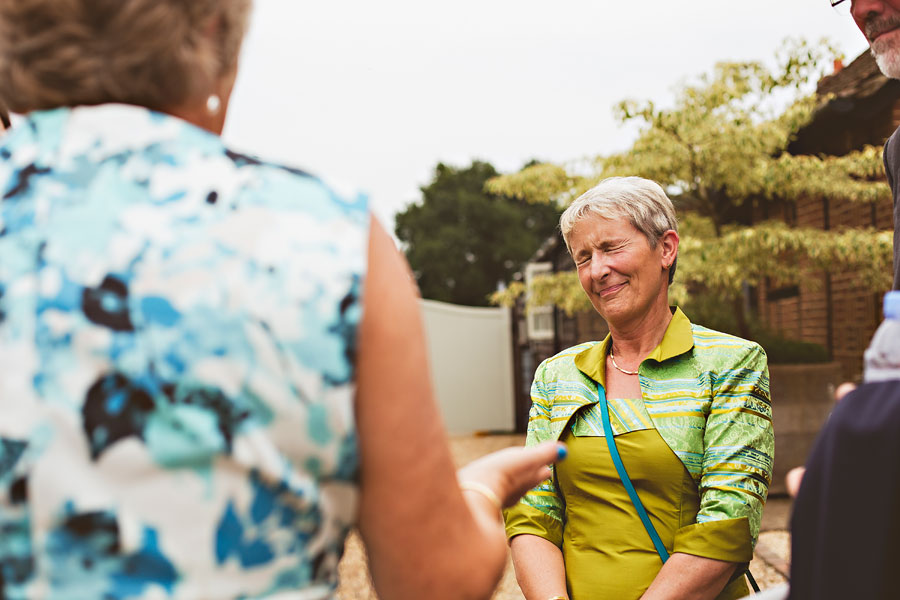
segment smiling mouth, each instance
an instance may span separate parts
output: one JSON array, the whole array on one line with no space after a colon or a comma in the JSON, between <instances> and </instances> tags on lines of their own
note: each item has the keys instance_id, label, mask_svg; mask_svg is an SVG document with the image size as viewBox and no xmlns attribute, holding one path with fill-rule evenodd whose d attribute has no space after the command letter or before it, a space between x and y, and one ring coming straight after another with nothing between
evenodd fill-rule
<instances>
[{"instance_id":1,"label":"smiling mouth","mask_svg":"<svg viewBox=\"0 0 900 600\"><path fill-rule=\"evenodd\" d=\"M616 292L623 288L627 284L624 282L619 284L613 285L600 290L599 294L602 296L606 296Z\"/></svg>"},{"instance_id":2,"label":"smiling mouth","mask_svg":"<svg viewBox=\"0 0 900 600\"><path fill-rule=\"evenodd\" d=\"M886 34L896 31L900 26L900 19L893 17L887 18L873 18L865 23L865 34L870 44L874 43L877 39Z\"/></svg>"},{"instance_id":3,"label":"smiling mouth","mask_svg":"<svg viewBox=\"0 0 900 600\"><path fill-rule=\"evenodd\" d=\"M897 31L897 28L891 28L875 32L869 37L870 44L874 44L883 36Z\"/></svg>"}]
</instances>

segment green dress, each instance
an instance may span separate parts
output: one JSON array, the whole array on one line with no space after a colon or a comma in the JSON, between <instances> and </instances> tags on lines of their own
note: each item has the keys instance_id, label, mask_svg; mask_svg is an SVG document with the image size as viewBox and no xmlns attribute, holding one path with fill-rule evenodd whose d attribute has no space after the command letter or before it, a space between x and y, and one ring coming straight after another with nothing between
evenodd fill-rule
<instances>
[{"instance_id":1,"label":"green dress","mask_svg":"<svg viewBox=\"0 0 900 600\"><path fill-rule=\"evenodd\" d=\"M557 483L565 504L565 524L563 528L562 548L570 596L575 600L608 598L625 600L640 597L660 570L662 563L615 469L594 407L587 407L576 415L561 439L568 444L569 457L557 466ZM656 529L667 549L671 552L678 529L695 522L701 504L697 486L690 474L652 425L641 400L610 400L611 410L627 411L650 426L616 436L616 443L630 477ZM718 599L742 598L749 592L742 577L729 584Z\"/></svg>"}]
</instances>

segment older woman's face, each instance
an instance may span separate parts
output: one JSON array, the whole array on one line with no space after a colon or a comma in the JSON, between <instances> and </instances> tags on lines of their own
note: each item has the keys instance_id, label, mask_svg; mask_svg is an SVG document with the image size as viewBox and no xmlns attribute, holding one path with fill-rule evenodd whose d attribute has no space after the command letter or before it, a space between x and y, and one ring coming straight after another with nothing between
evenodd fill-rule
<instances>
[{"instance_id":1,"label":"older woman's face","mask_svg":"<svg viewBox=\"0 0 900 600\"><path fill-rule=\"evenodd\" d=\"M608 219L595 215L587 215L577 222L569 237L569 242L581 285L597 312L611 323L624 322L647 313L660 296L667 294L668 281L666 267L671 263L670 252L665 243L659 243L655 249L651 248L646 237L625 219ZM677 251L677 234L675 247Z\"/></svg>"}]
</instances>

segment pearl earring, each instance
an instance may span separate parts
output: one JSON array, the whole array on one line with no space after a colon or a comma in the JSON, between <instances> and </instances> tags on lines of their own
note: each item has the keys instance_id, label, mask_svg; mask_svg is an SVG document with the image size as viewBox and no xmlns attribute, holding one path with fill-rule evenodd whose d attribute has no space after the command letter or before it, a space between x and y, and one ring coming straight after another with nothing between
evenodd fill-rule
<instances>
[{"instance_id":1,"label":"pearl earring","mask_svg":"<svg viewBox=\"0 0 900 600\"><path fill-rule=\"evenodd\" d=\"M218 114L221 107L221 101L220 97L216 94L211 94L207 99L206 107L209 114L214 115Z\"/></svg>"}]
</instances>

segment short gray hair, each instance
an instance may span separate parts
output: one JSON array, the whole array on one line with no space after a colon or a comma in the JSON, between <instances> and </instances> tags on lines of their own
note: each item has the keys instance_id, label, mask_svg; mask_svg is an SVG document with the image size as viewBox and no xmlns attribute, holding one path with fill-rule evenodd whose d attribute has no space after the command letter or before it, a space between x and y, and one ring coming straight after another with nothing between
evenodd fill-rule
<instances>
[{"instance_id":1,"label":"short gray hair","mask_svg":"<svg viewBox=\"0 0 900 600\"><path fill-rule=\"evenodd\" d=\"M580 196L565 210L560 219L560 228L567 247L570 252L569 236L579 220L589 215L594 215L609 219L625 219L646 237L651 248L655 248L666 231L672 230L677 232L677 221L673 204L660 185L649 179L633 177L609 177ZM669 271L669 284L673 280L677 262L673 261Z\"/></svg>"}]
</instances>

